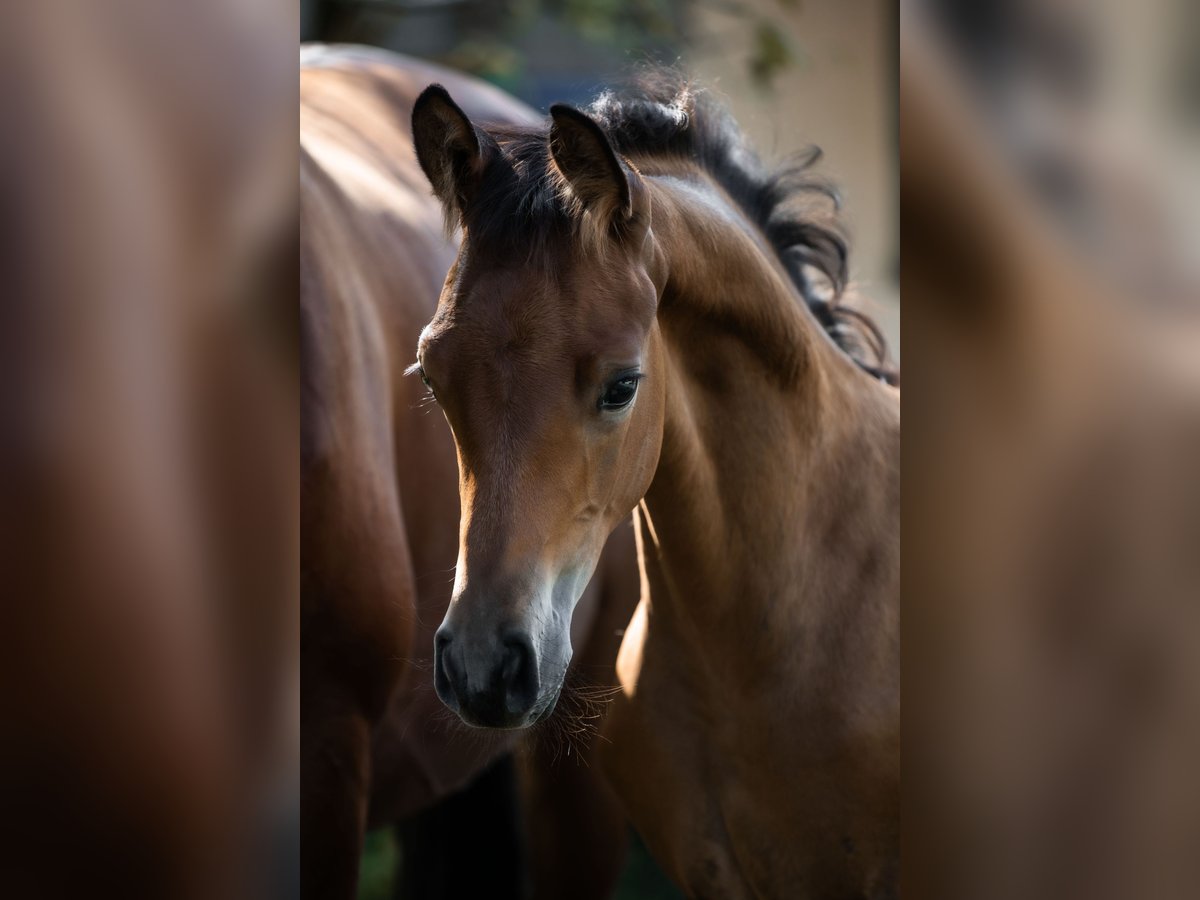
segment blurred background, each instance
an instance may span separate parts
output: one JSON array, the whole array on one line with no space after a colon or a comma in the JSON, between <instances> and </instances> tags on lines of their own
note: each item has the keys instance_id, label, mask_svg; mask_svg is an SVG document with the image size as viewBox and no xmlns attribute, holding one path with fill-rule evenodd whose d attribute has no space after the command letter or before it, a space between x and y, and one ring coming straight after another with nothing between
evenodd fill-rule
<instances>
[{"instance_id":1,"label":"blurred background","mask_svg":"<svg viewBox=\"0 0 1200 900\"><path fill-rule=\"evenodd\" d=\"M961 84L998 150L1075 247L1148 305L1192 293L1200 277L1200 16L1200 5L1184 0L1152 0L1137 3L1084 0L979 0L927 0L909 5L947 55L956 81Z\"/></svg>"},{"instance_id":2,"label":"blurred background","mask_svg":"<svg viewBox=\"0 0 1200 900\"><path fill-rule=\"evenodd\" d=\"M884 329L894 355L899 356L898 225L896 109L898 9L876 0L635 0L302 0L302 39L365 43L432 60L485 78L542 111L558 100L583 106L631 66L650 61L681 65L725 96L739 123L766 160L779 160L815 144L825 153L819 170L839 184L851 241L850 276Z\"/></svg>"},{"instance_id":3,"label":"blurred background","mask_svg":"<svg viewBox=\"0 0 1200 900\"><path fill-rule=\"evenodd\" d=\"M903 292L907 298L904 467L903 687L905 700L904 883L909 896L959 898L1184 898L1200 896L1195 850L1200 824L1200 465L1200 152L1197 3L1162 0L1140 3L1073 0L918 0L902 3L900 80Z\"/></svg>"}]
</instances>

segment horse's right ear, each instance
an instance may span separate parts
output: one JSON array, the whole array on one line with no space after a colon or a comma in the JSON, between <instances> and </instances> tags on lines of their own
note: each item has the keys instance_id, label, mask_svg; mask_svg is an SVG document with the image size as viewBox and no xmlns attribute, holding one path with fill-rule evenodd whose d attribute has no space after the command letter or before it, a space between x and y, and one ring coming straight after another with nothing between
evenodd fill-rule
<instances>
[{"instance_id":1,"label":"horse's right ear","mask_svg":"<svg viewBox=\"0 0 1200 900\"><path fill-rule=\"evenodd\" d=\"M441 85L432 84L423 91L413 107L412 122L415 151L420 165L430 182L445 211L448 228L453 227L461 217L475 194L485 166L495 145L487 134L474 126Z\"/></svg>"}]
</instances>

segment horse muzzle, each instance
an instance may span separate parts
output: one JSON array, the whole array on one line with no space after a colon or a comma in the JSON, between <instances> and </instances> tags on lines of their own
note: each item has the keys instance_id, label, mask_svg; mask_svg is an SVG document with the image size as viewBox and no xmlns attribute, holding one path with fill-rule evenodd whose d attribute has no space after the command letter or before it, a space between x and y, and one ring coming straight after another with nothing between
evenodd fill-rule
<instances>
[{"instance_id":1,"label":"horse muzzle","mask_svg":"<svg viewBox=\"0 0 1200 900\"><path fill-rule=\"evenodd\" d=\"M439 698L467 724L477 727L507 729L520 728L530 724L543 713L545 704L539 704L541 693L537 656L530 636L522 630L511 629L485 641L471 641L443 624L436 633L434 658L435 688Z\"/></svg>"}]
</instances>

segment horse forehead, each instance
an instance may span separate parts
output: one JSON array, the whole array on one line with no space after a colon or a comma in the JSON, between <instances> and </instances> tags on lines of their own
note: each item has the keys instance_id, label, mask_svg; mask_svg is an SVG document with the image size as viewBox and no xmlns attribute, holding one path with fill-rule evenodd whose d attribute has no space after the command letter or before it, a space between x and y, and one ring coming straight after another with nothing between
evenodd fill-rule
<instances>
[{"instance_id":1,"label":"horse forehead","mask_svg":"<svg viewBox=\"0 0 1200 900\"><path fill-rule=\"evenodd\" d=\"M546 286L534 280L508 277L493 283L481 283L468 295L461 298L453 318L459 338L469 344L476 355L494 356L506 359L527 354L537 347L548 348L562 345L569 323L567 312Z\"/></svg>"},{"instance_id":2,"label":"horse forehead","mask_svg":"<svg viewBox=\"0 0 1200 900\"><path fill-rule=\"evenodd\" d=\"M622 292L603 271L590 271L564 265L559 271L542 271L517 268L486 270L461 283L444 318L457 329L462 340L479 349L527 356L538 351L588 353L592 343L603 342L605 335L617 330L627 317L620 301Z\"/></svg>"}]
</instances>

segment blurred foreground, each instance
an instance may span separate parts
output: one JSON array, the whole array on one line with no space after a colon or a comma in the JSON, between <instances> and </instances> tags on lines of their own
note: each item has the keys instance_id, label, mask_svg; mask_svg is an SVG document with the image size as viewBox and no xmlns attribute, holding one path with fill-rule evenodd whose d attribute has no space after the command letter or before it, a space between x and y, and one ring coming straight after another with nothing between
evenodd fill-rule
<instances>
[{"instance_id":1,"label":"blurred foreground","mask_svg":"<svg viewBox=\"0 0 1200 900\"><path fill-rule=\"evenodd\" d=\"M285 895L295 859L298 610L295 295L295 25L289 4L46 1L6 5L0 23L0 230L0 591L0 895L7 897L201 898Z\"/></svg>"}]
</instances>

